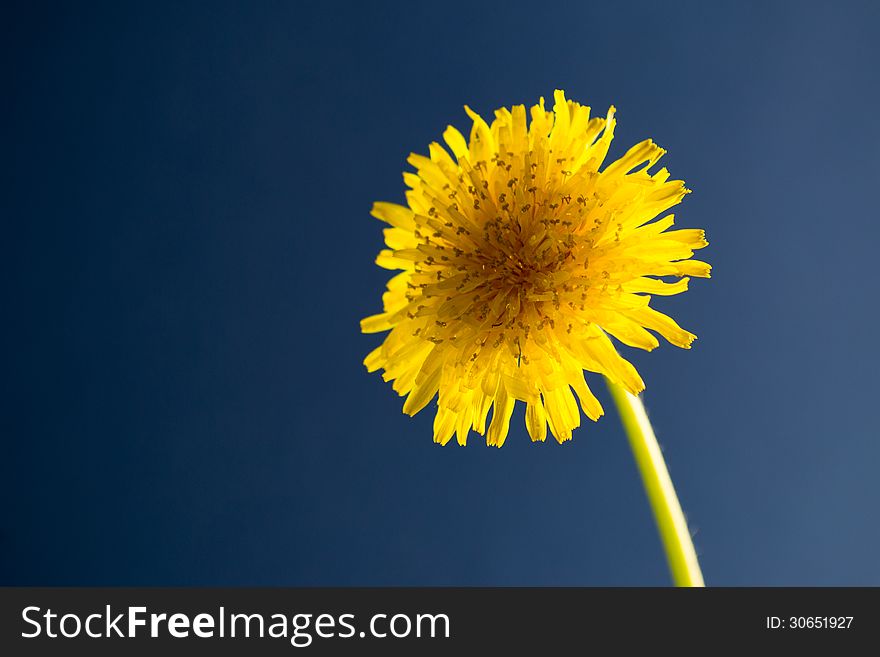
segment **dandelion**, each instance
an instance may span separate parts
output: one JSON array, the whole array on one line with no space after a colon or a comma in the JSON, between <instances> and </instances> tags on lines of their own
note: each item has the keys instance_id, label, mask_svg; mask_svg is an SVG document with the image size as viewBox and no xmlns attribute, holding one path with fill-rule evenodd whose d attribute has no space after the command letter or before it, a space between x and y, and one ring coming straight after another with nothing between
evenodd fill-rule
<instances>
[{"instance_id":1,"label":"dandelion","mask_svg":"<svg viewBox=\"0 0 880 657\"><path fill-rule=\"evenodd\" d=\"M687 290L689 277L710 277L710 265L691 256L708 244L702 229L672 230L674 215L661 216L690 192L664 168L650 172L665 151L648 139L634 146L619 159L603 167L616 125L613 106L604 118L590 118L590 108L569 100L557 89L552 113L545 110L543 97L530 111L530 122L522 105L497 110L491 125L465 105L473 124L468 141L450 125L442 135L449 151L436 142L430 144L428 157L412 153L408 160L416 172L405 172L407 207L385 202L375 203L371 214L389 224L376 264L399 272L388 281L382 312L361 320L362 332L391 332L364 360L369 371L384 370L383 376L405 400L403 411L413 416L437 397L433 440L444 445L454 436L464 446L471 429L486 436L487 445L503 445L517 399L525 404L525 423L532 441L545 441L548 429L561 444L580 423L580 411L595 421L604 411L583 377L586 370L604 375L617 405L654 514L675 585L703 586L703 580L686 521L639 394L646 386L633 365L619 354L612 340L650 352L660 344L654 332L678 347L689 348L696 336L650 305L652 296L675 295Z\"/></svg>"},{"instance_id":2,"label":"dandelion","mask_svg":"<svg viewBox=\"0 0 880 657\"><path fill-rule=\"evenodd\" d=\"M404 174L408 207L376 202L371 213L391 226L384 231L386 246L375 261L383 268L402 271L389 280L383 299L384 312L362 319L363 332L390 331L383 343L364 359L370 372L381 368L397 393L407 396L403 411L413 416L438 395L433 440L445 445L455 433L459 444L465 444L470 430L486 435L488 445L502 446L507 434L516 400L526 403L525 422L532 441L544 441L549 430L559 443L570 439L580 423L580 410L594 421L604 412L584 378L584 370L599 373L634 395L646 387L633 365L618 354L612 341L650 351L660 344L651 330L678 347L689 348L695 336L649 305L652 297L685 292L690 276L709 277L710 265L692 258L694 251L708 245L702 229L671 230L674 215L656 219L690 192L664 168L649 172L665 151L650 140L639 143L618 160L602 168L616 127L613 106L605 118L590 118L590 108L565 99L563 91L556 91L553 113L545 111L543 98L531 110L528 126L525 106L498 109L491 125L466 106L473 125L468 142L452 125L442 134L451 154L437 142L430 144L428 157L412 154L407 160L417 171Z\"/></svg>"}]
</instances>

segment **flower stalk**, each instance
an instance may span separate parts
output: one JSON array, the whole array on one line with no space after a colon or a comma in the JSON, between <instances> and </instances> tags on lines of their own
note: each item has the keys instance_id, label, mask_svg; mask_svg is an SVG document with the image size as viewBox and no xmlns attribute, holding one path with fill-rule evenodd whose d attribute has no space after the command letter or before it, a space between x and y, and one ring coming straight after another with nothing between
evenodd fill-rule
<instances>
[{"instance_id":1,"label":"flower stalk","mask_svg":"<svg viewBox=\"0 0 880 657\"><path fill-rule=\"evenodd\" d=\"M644 485L666 555L674 585L678 587L704 587L704 582L689 530L660 448L641 399L606 379L609 388L617 407Z\"/></svg>"}]
</instances>

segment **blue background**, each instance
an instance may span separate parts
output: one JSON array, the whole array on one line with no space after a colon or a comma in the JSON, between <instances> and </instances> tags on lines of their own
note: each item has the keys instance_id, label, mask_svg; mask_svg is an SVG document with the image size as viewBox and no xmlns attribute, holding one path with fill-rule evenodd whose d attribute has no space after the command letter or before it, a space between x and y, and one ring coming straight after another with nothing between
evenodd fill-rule
<instances>
[{"instance_id":1,"label":"blue background","mask_svg":"<svg viewBox=\"0 0 880 657\"><path fill-rule=\"evenodd\" d=\"M666 345L651 354L627 350L648 383L646 401L690 522L709 585L880 584L877 290L880 13L876 3L442 3L243 3L26 4L3 19L3 323L0 583L37 584L544 585L666 585L669 580L651 515L616 415L598 376L589 379L610 412L597 425L586 421L567 445L529 443L519 408L505 448L434 446L430 410L411 420L400 412L402 401L360 362L380 337L359 335L358 319L378 310L386 273L373 265L383 226L367 214L373 200L403 201L401 173L409 151L424 152L449 122L467 130L464 102L487 115L497 106L532 102L558 87L602 113L613 102L620 118L612 155L649 136L669 150L665 164L694 191L675 212L682 227L706 227L714 277L658 304L701 338L689 352Z\"/></svg>"}]
</instances>

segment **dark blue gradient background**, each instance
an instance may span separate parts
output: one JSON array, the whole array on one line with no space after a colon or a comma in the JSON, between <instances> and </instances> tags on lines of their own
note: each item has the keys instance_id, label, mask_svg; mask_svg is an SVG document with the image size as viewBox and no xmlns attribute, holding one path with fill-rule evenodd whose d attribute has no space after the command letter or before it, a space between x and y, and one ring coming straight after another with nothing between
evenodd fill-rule
<instances>
[{"instance_id":1,"label":"dark blue gradient background","mask_svg":"<svg viewBox=\"0 0 880 657\"><path fill-rule=\"evenodd\" d=\"M466 448L433 445L429 410L412 419L401 414L402 401L360 362L380 337L359 335L358 318L377 311L387 273L373 265L383 226L368 215L372 200L402 201L405 157L438 138L448 122L467 130L464 102L487 115L501 104L530 103L560 87L601 114L614 103L620 119L613 155L650 136L669 150L665 164L694 191L676 211L681 227L706 227L715 274L682 297L656 301L701 338L689 352L665 344L652 354L627 350L648 383L646 400L692 528L708 584L720 585L880 584L877 301L880 12L876 3L464 3L199 3L28 4L5 12L3 23L3 323L0 584L566 585L666 585L669 580L655 528L618 420L599 377L589 379L610 412L597 425L586 421L567 445L529 443L519 408L504 449L486 448L477 435Z\"/></svg>"}]
</instances>

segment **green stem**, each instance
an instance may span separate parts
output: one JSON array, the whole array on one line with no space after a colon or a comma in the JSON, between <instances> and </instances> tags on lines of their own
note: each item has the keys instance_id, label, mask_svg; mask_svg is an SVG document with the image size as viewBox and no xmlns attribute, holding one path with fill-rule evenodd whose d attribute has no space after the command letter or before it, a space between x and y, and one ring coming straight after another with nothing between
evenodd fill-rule
<instances>
[{"instance_id":1,"label":"green stem","mask_svg":"<svg viewBox=\"0 0 880 657\"><path fill-rule=\"evenodd\" d=\"M619 412L647 494L665 551L674 584L679 587L703 587L704 582L687 524L670 477L658 443L640 398L629 393L618 385L606 380Z\"/></svg>"}]
</instances>

